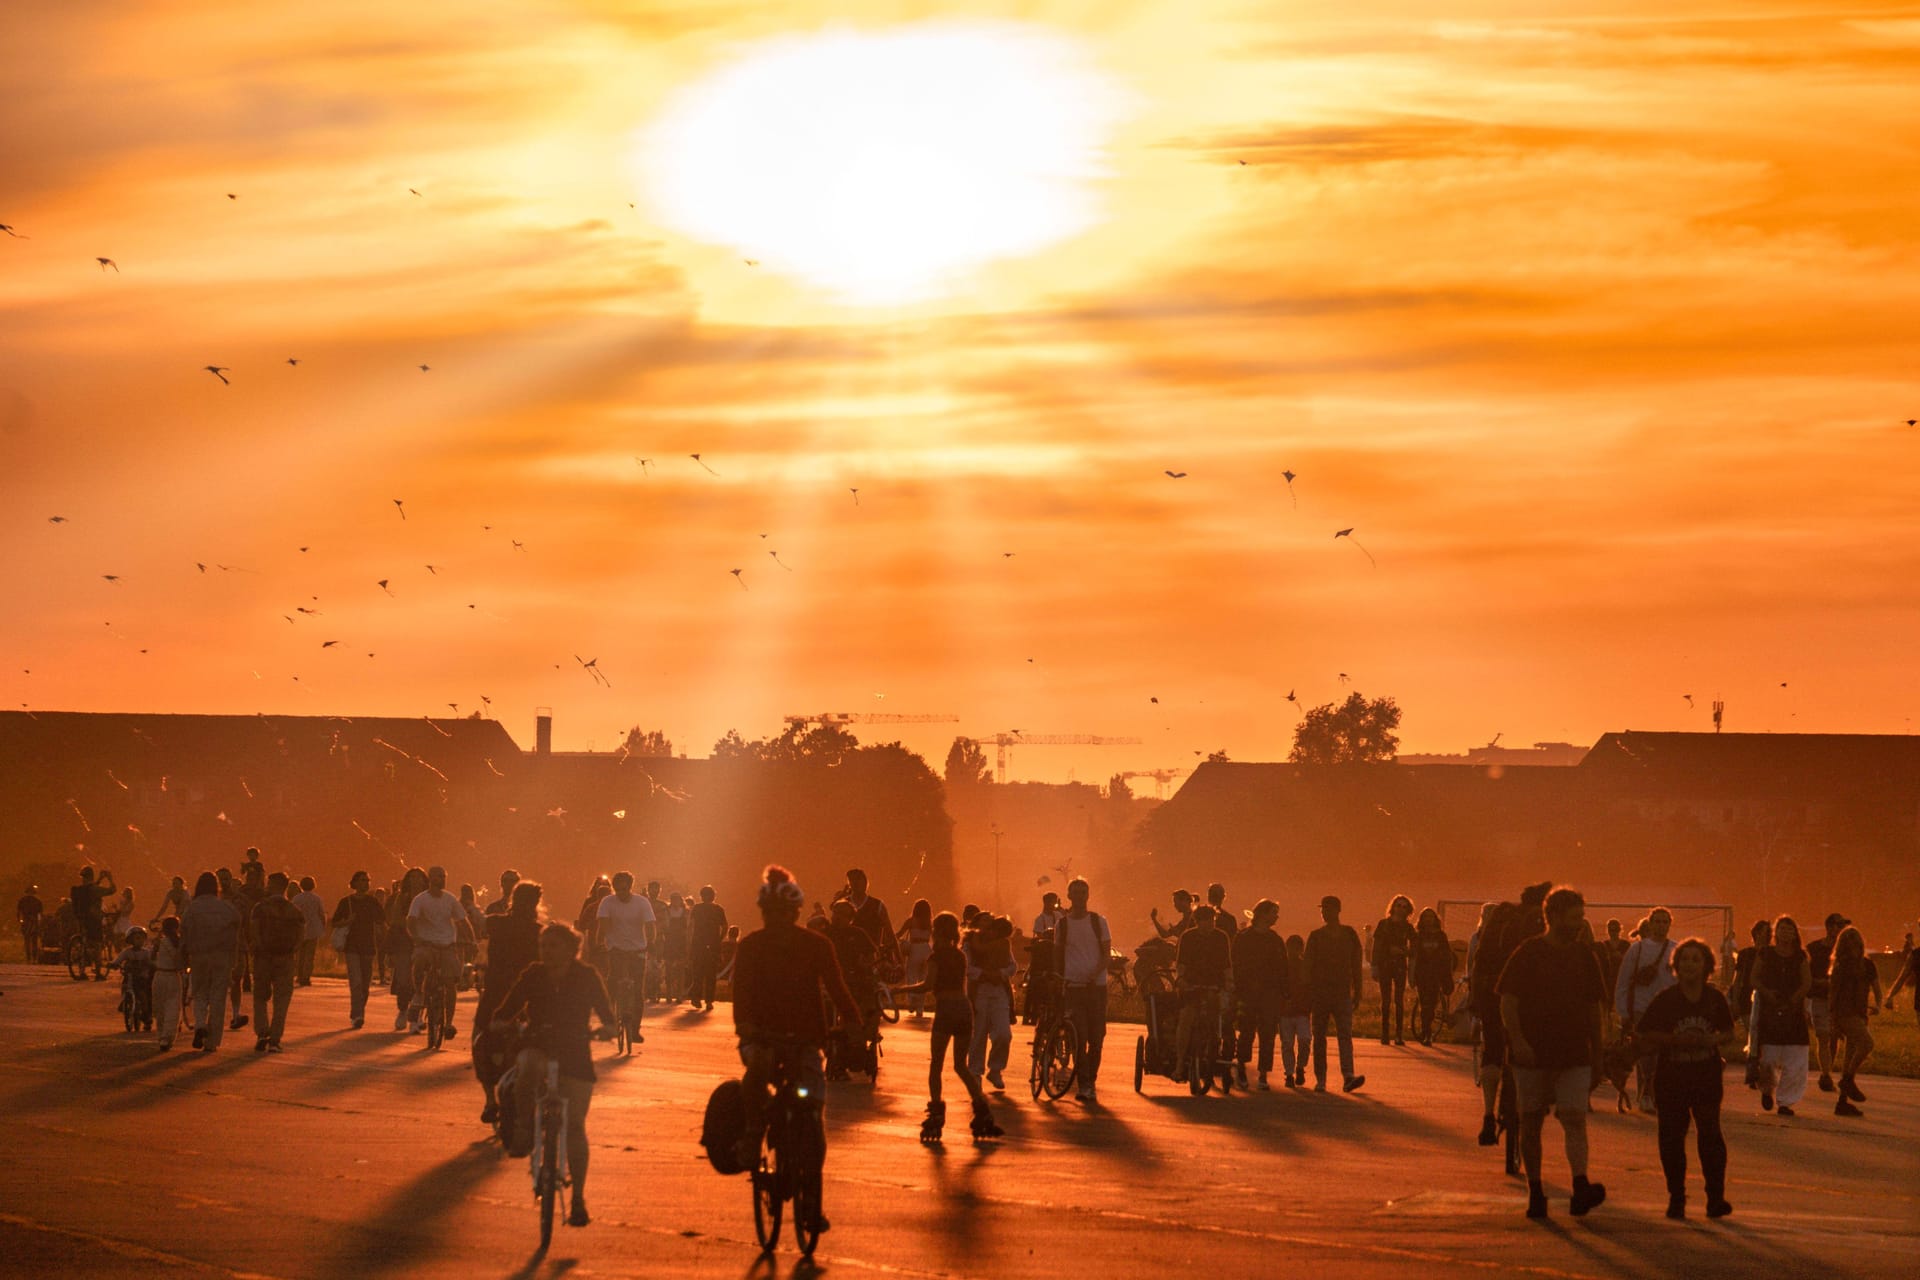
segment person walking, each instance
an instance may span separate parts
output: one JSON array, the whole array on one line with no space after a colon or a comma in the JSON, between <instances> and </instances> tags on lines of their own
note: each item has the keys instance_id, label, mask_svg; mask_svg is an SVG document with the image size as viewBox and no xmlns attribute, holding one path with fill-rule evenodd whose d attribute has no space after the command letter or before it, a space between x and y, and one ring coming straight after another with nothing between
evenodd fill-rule
<instances>
[{"instance_id":1,"label":"person walking","mask_svg":"<svg viewBox=\"0 0 1920 1280\"><path fill-rule=\"evenodd\" d=\"M1845 1043L1845 1056L1842 1061L1835 1115L1857 1117L1863 1114L1855 1104L1866 1101L1866 1096L1858 1087L1856 1075L1875 1045L1868 1028L1868 1014L1881 1012L1882 998L1877 970L1865 953L1864 939L1859 930L1847 924L1835 938L1830 960L1829 1007L1835 1033Z\"/></svg>"},{"instance_id":2,"label":"person walking","mask_svg":"<svg viewBox=\"0 0 1920 1280\"><path fill-rule=\"evenodd\" d=\"M1311 1006L1305 958L1305 937L1291 933L1285 942L1287 979L1278 1022L1278 1034L1285 1085L1294 1088L1304 1087L1311 1042Z\"/></svg>"},{"instance_id":3,"label":"person walking","mask_svg":"<svg viewBox=\"0 0 1920 1280\"><path fill-rule=\"evenodd\" d=\"M1361 998L1364 966L1361 940L1354 928L1340 923L1341 899L1329 894L1321 900L1322 927L1313 931L1305 941L1304 956L1312 1023L1312 1052L1315 1077L1314 1092L1325 1092L1327 1076L1327 1040L1330 1022L1337 1038L1343 1092L1353 1093L1364 1085L1366 1077L1355 1072L1353 1044L1353 1012Z\"/></svg>"},{"instance_id":4,"label":"person walking","mask_svg":"<svg viewBox=\"0 0 1920 1280\"><path fill-rule=\"evenodd\" d=\"M351 892L337 903L330 920L336 940L335 950L340 954L346 967L350 1001L350 1023L353 1029L362 1029L380 940L385 928L383 909L370 891L370 876L365 870L353 872L349 884Z\"/></svg>"},{"instance_id":5,"label":"person walking","mask_svg":"<svg viewBox=\"0 0 1920 1280\"><path fill-rule=\"evenodd\" d=\"M1010 1055L1012 1000L1011 982L1017 969L1012 947L1013 922L1005 916L993 917L977 930L973 945L968 951L968 972L973 1021L968 1058L969 1069L977 1076L983 1076L995 1091L1005 1091L1003 1073Z\"/></svg>"},{"instance_id":6,"label":"person walking","mask_svg":"<svg viewBox=\"0 0 1920 1280\"><path fill-rule=\"evenodd\" d=\"M915 900L907 919L896 933L896 939L903 944L905 967L904 981L906 985L916 985L925 979L927 961L931 951L931 934L932 908L928 899ZM924 1017L925 996L915 995L910 998L914 1018L918 1020Z\"/></svg>"},{"instance_id":7,"label":"person walking","mask_svg":"<svg viewBox=\"0 0 1920 1280\"><path fill-rule=\"evenodd\" d=\"M194 1048L203 1052L217 1051L225 1031L234 957L242 931L239 913L230 900L221 897L219 880L212 872L203 872L196 880L194 895L181 919L181 939L190 970L195 1030Z\"/></svg>"},{"instance_id":8,"label":"person walking","mask_svg":"<svg viewBox=\"0 0 1920 1280\"><path fill-rule=\"evenodd\" d=\"M1913 1003L1916 1020L1920 1022L1920 948L1908 952L1892 986L1887 993L1884 1005L1889 1012L1895 1008L1895 999L1904 989L1913 989Z\"/></svg>"},{"instance_id":9,"label":"person walking","mask_svg":"<svg viewBox=\"0 0 1920 1280\"><path fill-rule=\"evenodd\" d=\"M152 958L154 1023L160 1051L169 1050L181 1023L183 984L187 962L179 917L168 915L161 920Z\"/></svg>"},{"instance_id":10,"label":"person walking","mask_svg":"<svg viewBox=\"0 0 1920 1280\"><path fill-rule=\"evenodd\" d=\"M1601 1077L1606 991L1598 959L1582 939L1585 900L1577 890L1563 886L1548 893L1544 905L1546 932L1521 943L1508 961L1498 981L1497 990L1521 1118L1521 1151L1528 1182L1527 1218L1545 1218L1549 1210L1543 1182L1542 1134L1547 1110L1553 1110L1563 1130L1573 1185L1570 1208L1579 1217L1605 1201L1605 1187L1588 1178L1589 1149L1586 1122L1589 1092Z\"/></svg>"},{"instance_id":11,"label":"person walking","mask_svg":"<svg viewBox=\"0 0 1920 1280\"><path fill-rule=\"evenodd\" d=\"M296 974L298 957L307 928L306 916L285 894L290 878L278 870L267 879L267 893L255 908L248 932L251 942L256 1053L280 1053Z\"/></svg>"},{"instance_id":12,"label":"person walking","mask_svg":"<svg viewBox=\"0 0 1920 1280\"><path fill-rule=\"evenodd\" d=\"M484 986L474 1016L470 1047L476 1077L484 1097L481 1123L490 1125L499 1117L495 1089L515 1049L512 1037L503 1030L495 1030L495 1011L526 969L539 960L540 937L544 922L540 909L542 885L515 875L506 911L487 918L488 938Z\"/></svg>"},{"instance_id":13,"label":"person walking","mask_svg":"<svg viewBox=\"0 0 1920 1280\"><path fill-rule=\"evenodd\" d=\"M1830 1009L1830 974L1831 960L1839 933L1853 922L1840 912L1830 912L1824 920L1824 936L1806 944L1805 953L1811 976L1809 1003L1811 1026L1819 1070L1818 1087L1823 1092L1836 1092L1832 1071L1836 1056L1836 1031Z\"/></svg>"},{"instance_id":14,"label":"person walking","mask_svg":"<svg viewBox=\"0 0 1920 1280\"><path fill-rule=\"evenodd\" d=\"M1234 935L1231 946L1231 965L1241 1010L1235 1069L1237 1085L1248 1087L1247 1068L1258 1042L1257 1090L1269 1091L1269 1077L1274 1061L1274 1039L1288 991L1287 943L1273 930L1279 914L1278 904L1268 898L1256 902L1249 926Z\"/></svg>"},{"instance_id":15,"label":"person walking","mask_svg":"<svg viewBox=\"0 0 1920 1280\"><path fill-rule=\"evenodd\" d=\"M687 987L689 932L689 912L684 894L674 893L669 896L667 911L659 932L660 944L663 951L664 978L670 1004L688 997Z\"/></svg>"},{"instance_id":16,"label":"person walking","mask_svg":"<svg viewBox=\"0 0 1920 1280\"><path fill-rule=\"evenodd\" d=\"M518 872L512 869L507 869L502 872L499 881L502 891L497 899L486 906L483 913L489 917L503 916L509 913L513 890L521 878Z\"/></svg>"},{"instance_id":17,"label":"person walking","mask_svg":"<svg viewBox=\"0 0 1920 1280\"><path fill-rule=\"evenodd\" d=\"M388 899L385 930L386 956L390 971L389 989L395 1000L396 1010L393 1031L398 1032L409 1030L409 1012L413 997L412 937L408 923L412 901L427 887L427 872L420 867L409 867Z\"/></svg>"},{"instance_id":18,"label":"person walking","mask_svg":"<svg viewBox=\"0 0 1920 1280\"><path fill-rule=\"evenodd\" d=\"M1753 1042L1760 1050L1759 1084L1762 1109L1790 1118L1806 1091L1809 1061L1809 1025L1805 1006L1812 983L1810 966L1801 942L1796 920L1783 914L1773 922L1773 945L1758 956L1754 968L1753 986L1757 997Z\"/></svg>"},{"instance_id":19,"label":"person walking","mask_svg":"<svg viewBox=\"0 0 1920 1280\"><path fill-rule=\"evenodd\" d=\"M1081 1041L1075 1045L1077 1100L1088 1105L1097 1104L1097 1080L1102 1060L1108 1008L1108 958L1112 940L1106 918L1089 910L1090 884L1078 877L1068 885L1068 911L1057 923L1055 938L1055 963L1062 990L1062 1000Z\"/></svg>"},{"instance_id":20,"label":"person walking","mask_svg":"<svg viewBox=\"0 0 1920 1280\"><path fill-rule=\"evenodd\" d=\"M1723 1049L1738 1041L1732 1010L1724 995L1706 981L1717 964L1711 947L1696 937L1678 944L1670 961L1677 983L1655 997L1641 1015L1638 1035L1654 1049L1659 1153L1669 1195L1668 1218L1685 1218L1687 1162L1685 1144L1689 1123L1693 1127L1707 1197L1706 1216L1717 1219L1733 1212L1725 1196L1727 1147L1721 1125L1724 1068Z\"/></svg>"},{"instance_id":21,"label":"person walking","mask_svg":"<svg viewBox=\"0 0 1920 1280\"><path fill-rule=\"evenodd\" d=\"M1674 983L1671 959L1673 944L1668 935L1671 924L1671 913L1663 907L1652 910L1643 925L1641 935L1628 949L1622 961L1613 993L1613 1004L1622 1037L1632 1037L1639 1018L1654 997ZM1650 1114L1655 1111L1654 1056L1650 1048L1641 1045L1635 1055L1640 1111Z\"/></svg>"},{"instance_id":22,"label":"person walking","mask_svg":"<svg viewBox=\"0 0 1920 1280\"><path fill-rule=\"evenodd\" d=\"M1412 946L1412 976L1416 994L1418 1043L1432 1047L1436 1013L1443 1008L1452 991L1455 960L1452 946L1436 910L1427 907L1420 914Z\"/></svg>"},{"instance_id":23,"label":"person walking","mask_svg":"<svg viewBox=\"0 0 1920 1280\"><path fill-rule=\"evenodd\" d=\"M1404 1005L1409 967L1416 932L1412 923L1413 903L1404 895L1397 895L1390 902L1386 916L1375 927L1372 938L1371 964L1373 976L1380 990L1381 1006L1381 1028L1380 1043L1404 1046Z\"/></svg>"},{"instance_id":24,"label":"person walking","mask_svg":"<svg viewBox=\"0 0 1920 1280\"><path fill-rule=\"evenodd\" d=\"M716 890L707 884L699 890L699 901L690 908L688 928L688 954L689 988L693 1008L713 1011L720 966L720 952L728 926L726 913L716 900Z\"/></svg>"},{"instance_id":25,"label":"person walking","mask_svg":"<svg viewBox=\"0 0 1920 1280\"><path fill-rule=\"evenodd\" d=\"M44 904L37 894L38 885L31 885L17 902L16 913L23 944L25 963L38 964L41 959L41 938L44 916Z\"/></svg>"},{"instance_id":26,"label":"person walking","mask_svg":"<svg viewBox=\"0 0 1920 1280\"><path fill-rule=\"evenodd\" d=\"M293 905L301 911L305 925L303 938L298 953L295 981L298 986L306 987L311 986L316 953L319 942L329 932L323 899L315 891L316 880L308 874L299 880L299 891L291 900Z\"/></svg>"}]
</instances>

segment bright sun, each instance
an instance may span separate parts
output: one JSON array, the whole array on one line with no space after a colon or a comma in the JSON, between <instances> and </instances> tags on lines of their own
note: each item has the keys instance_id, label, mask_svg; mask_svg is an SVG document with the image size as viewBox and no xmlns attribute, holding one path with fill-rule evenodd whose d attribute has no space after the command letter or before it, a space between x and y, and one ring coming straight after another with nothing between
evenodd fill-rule
<instances>
[{"instance_id":1,"label":"bright sun","mask_svg":"<svg viewBox=\"0 0 1920 1280\"><path fill-rule=\"evenodd\" d=\"M678 94L640 138L635 160L658 216L670 227L700 240L723 244L765 268L799 277L853 304L890 304L937 296L991 260L1031 254L1091 226L1100 211L1092 183L1103 173L1101 149L1124 98L1068 38L1046 29L1012 24L959 24L942 22L871 32L838 29L762 42Z\"/></svg>"}]
</instances>

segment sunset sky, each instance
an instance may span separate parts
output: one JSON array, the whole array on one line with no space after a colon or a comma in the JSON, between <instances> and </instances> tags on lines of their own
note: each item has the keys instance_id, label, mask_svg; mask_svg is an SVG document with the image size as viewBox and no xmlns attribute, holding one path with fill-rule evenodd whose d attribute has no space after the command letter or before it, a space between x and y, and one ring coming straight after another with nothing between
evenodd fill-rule
<instances>
[{"instance_id":1,"label":"sunset sky","mask_svg":"<svg viewBox=\"0 0 1920 1280\"><path fill-rule=\"evenodd\" d=\"M610 747L635 722L700 755L730 726L761 737L792 711L954 712L961 722L881 731L940 759L954 732L1132 734L1145 746L1016 752L1018 779L1284 756L1295 708L1358 690L1401 700L1404 751L1594 738L1606 729L1705 729L1715 696L1738 731L1910 732L1920 702L1920 204L1920 6L1663 0L816 4L20 0L0 44L0 544L0 705L39 709L435 715L490 706L526 746L535 705L554 707L560 748ZM759 97L718 98L758 74Z\"/></svg>"}]
</instances>

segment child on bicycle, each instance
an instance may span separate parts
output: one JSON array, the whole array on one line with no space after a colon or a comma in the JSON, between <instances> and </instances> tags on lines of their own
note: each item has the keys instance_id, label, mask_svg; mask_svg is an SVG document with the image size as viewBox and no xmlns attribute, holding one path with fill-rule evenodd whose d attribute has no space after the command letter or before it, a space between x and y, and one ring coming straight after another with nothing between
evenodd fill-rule
<instances>
[{"instance_id":1,"label":"child on bicycle","mask_svg":"<svg viewBox=\"0 0 1920 1280\"><path fill-rule=\"evenodd\" d=\"M129 1030L149 1031L153 1030L153 989L154 961L153 952L146 947L146 930L136 925L125 934L126 946L112 959L110 967L120 970L122 977L120 1011L130 1016Z\"/></svg>"},{"instance_id":2,"label":"child on bicycle","mask_svg":"<svg viewBox=\"0 0 1920 1280\"><path fill-rule=\"evenodd\" d=\"M939 1143L945 1119L945 1104L942 1098L942 1061L951 1046L952 1069L969 1094L973 1109L971 1131L976 1140L1001 1136L1003 1131L993 1120L990 1103L980 1087L979 1079L969 1068L966 1061L972 1034L972 1013L967 992L967 959L961 947L960 921L951 912L942 912L933 919L927 978L916 984L899 988L901 994L924 992L934 996L935 1011L930 1040L929 1101L921 1133L922 1143Z\"/></svg>"}]
</instances>

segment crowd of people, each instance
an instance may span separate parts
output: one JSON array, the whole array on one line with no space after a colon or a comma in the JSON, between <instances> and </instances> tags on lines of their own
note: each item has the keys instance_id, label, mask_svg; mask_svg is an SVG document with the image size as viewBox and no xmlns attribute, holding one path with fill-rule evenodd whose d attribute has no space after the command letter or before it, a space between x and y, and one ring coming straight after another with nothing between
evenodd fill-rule
<instances>
[{"instance_id":1,"label":"crowd of people","mask_svg":"<svg viewBox=\"0 0 1920 1280\"><path fill-rule=\"evenodd\" d=\"M667 1001L711 1013L721 981L730 982L754 1149L766 1085L777 1069L798 1074L818 1122L825 1081L878 1046L880 1000L893 997L932 1022L924 1142L941 1141L948 1070L966 1092L976 1140L1000 1137L990 1094L1004 1091L1016 1011L1033 1024L1049 999L1072 1012L1077 1100L1096 1106L1116 950L1084 878L1045 896L1030 929L971 904L956 915L919 899L897 927L860 868L801 925L807 897L788 870L768 867L755 901L763 926L742 937L709 885L687 896L624 872L595 880L572 924L550 920L542 886L509 870L484 911L471 884L452 889L443 867L413 868L383 887L359 870L329 913L312 878L267 871L256 848L239 865L174 879L153 916L139 924L133 890L85 867L67 897L97 980L120 973L130 1024L154 1033L163 1051L187 1028L197 1051L216 1053L226 1032L252 1026L256 1053L281 1053L295 989L309 985L324 941L346 968L351 1027L363 1029L373 988L384 983L395 1004L394 1032L422 1034L430 980L479 989L470 1047L485 1123L501 1121L496 1085L510 1065L531 1080L555 1060L570 1103L573 1222L584 1226L594 1018L639 1042L646 1003ZM1236 917L1221 884L1172 894L1173 918L1154 912L1138 966L1157 965L1172 997L1175 1079L1218 1041L1219 1061L1241 1087L1268 1092L1277 1054L1284 1087L1328 1090L1330 1040L1344 1093L1364 1087L1354 1056L1355 1017L1369 979L1379 992L1381 1044L1431 1046L1446 1028L1471 1028L1483 1113L1479 1143L1495 1146L1504 1125L1516 1125L1531 1218L1546 1216L1542 1140L1549 1111L1563 1133L1576 1216L1604 1202L1605 1186L1590 1179L1586 1114L1603 1079L1654 1117L1672 1217L1686 1216L1687 1134L1693 1132L1710 1219L1729 1214L1722 1108L1725 1053L1745 1042L1747 1082L1763 1110L1792 1118L1814 1075L1841 1117L1861 1115L1860 1069L1874 1048L1868 1020L1908 987L1920 994L1920 954L1910 946L1886 995L1859 930L1839 911L1826 916L1823 935L1804 945L1792 916L1757 922L1730 964L1702 939L1674 939L1670 912L1655 908L1631 930L1610 919L1597 937L1578 890L1539 883L1509 902L1487 903L1463 948L1448 936L1439 913L1398 894L1363 938L1328 894L1312 933L1281 935L1278 903L1265 897ZM32 889L20 900L19 925L32 955L46 908ZM520 1155L530 1128L524 1114L503 1129Z\"/></svg>"}]
</instances>

